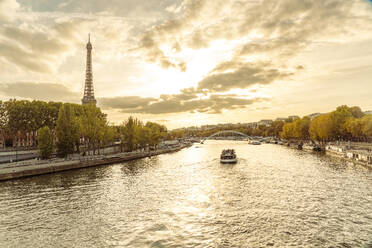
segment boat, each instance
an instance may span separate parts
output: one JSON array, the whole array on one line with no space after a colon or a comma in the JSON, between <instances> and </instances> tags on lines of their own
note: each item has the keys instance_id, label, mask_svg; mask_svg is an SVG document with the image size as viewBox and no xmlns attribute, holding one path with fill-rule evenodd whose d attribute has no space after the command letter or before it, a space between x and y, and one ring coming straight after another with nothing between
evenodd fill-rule
<instances>
[{"instance_id":1,"label":"boat","mask_svg":"<svg viewBox=\"0 0 372 248\"><path fill-rule=\"evenodd\" d=\"M220 158L220 162L223 163L237 163L237 157L234 149L224 149L221 154Z\"/></svg>"},{"instance_id":2,"label":"boat","mask_svg":"<svg viewBox=\"0 0 372 248\"><path fill-rule=\"evenodd\" d=\"M261 145L261 142L256 140L254 140L249 143L252 145Z\"/></svg>"},{"instance_id":3,"label":"boat","mask_svg":"<svg viewBox=\"0 0 372 248\"><path fill-rule=\"evenodd\" d=\"M298 144L297 147L298 150L302 150L303 148L303 143L302 142Z\"/></svg>"}]
</instances>

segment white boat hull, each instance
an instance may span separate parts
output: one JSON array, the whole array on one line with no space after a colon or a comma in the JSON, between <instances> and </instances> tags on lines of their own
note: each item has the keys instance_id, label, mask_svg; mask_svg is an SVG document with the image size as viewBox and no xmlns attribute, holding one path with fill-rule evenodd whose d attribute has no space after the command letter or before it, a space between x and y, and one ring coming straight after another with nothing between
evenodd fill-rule
<instances>
[{"instance_id":1,"label":"white boat hull","mask_svg":"<svg viewBox=\"0 0 372 248\"><path fill-rule=\"evenodd\" d=\"M234 159L220 159L220 162L223 163L237 163L237 159L236 158Z\"/></svg>"}]
</instances>

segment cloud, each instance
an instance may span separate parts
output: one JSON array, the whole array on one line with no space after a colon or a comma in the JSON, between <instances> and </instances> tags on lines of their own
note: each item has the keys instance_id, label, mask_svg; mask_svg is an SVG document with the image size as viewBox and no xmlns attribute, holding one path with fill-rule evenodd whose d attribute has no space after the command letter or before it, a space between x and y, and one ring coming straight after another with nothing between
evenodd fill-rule
<instances>
[{"instance_id":1,"label":"cloud","mask_svg":"<svg viewBox=\"0 0 372 248\"><path fill-rule=\"evenodd\" d=\"M249 98L235 94L223 95L219 95L215 94L208 97L201 98L196 94L196 90L191 89L184 89L182 93L171 95L162 95L159 99L151 98L144 98L136 96L123 97L105 98L98 99L99 105L107 109L117 109L124 113L158 114L164 114L188 112L196 112L212 114L217 114L222 112L222 110L230 110L240 108L244 108L248 105L268 99L256 98Z\"/></svg>"},{"instance_id":2,"label":"cloud","mask_svg":"<svg viewBox=\"0 0 372 248\"><path fill-rule=\"evenodd\" d=\"M180 51L181 47L180 47L176 37L179 31L189 26L193 20L194 20L201 14L207 2L203 0L185 0L181 6L184 10L181 18L168 20L152 28L143 34L139 42L140 45L135 49L145 56L146 60L151 63L157 63L162 67L167 69L171 67L179 69L181 71L186 71L187 67L185 61L176 58L165 54L167 53L160 46L168 41L173 41L168 47L171 52L175 52Z\"/></svg>"},{"instance_id":3,"label":"cloud","mask_svg":"<svg viewBox=\"0 0 372 248\"><path fill-rule=\"evenodd\" d=\"M10 63L23 69L30 71L42 73L55 71L56 67L63 61L63 59L72 49L71 44L65 43L58 39L49 37L46 33L33 30L29 28L0 27L0 34L5 38L0 40L0 57L1 57Z\"/></svg>"},{"instance_id":4,"label":"cloud","mask_svg":"<svg viewBox=\"0 0 372 248\"><path fill-rule=\"evenodd\" d=\"M296 56L317 42L342 41L350 37L356 32L367 33L371 22L367 14L360 12L367 0L303 0L299 1L289 0L164 0L131 0L125 1L109 0L105 1L95 0L72 1L46 0L40 1L22 0L22 7L14 0L0 0L0 65L6 65L12 73L16 69L31 77L36 74L50 74L76 70L76 64L85 59L84 46L88 30L94 29L94 36L101 41L96 43L94 60L97 78L109 64L101 65L101 61L112 63L113 57L134 52L140 60L156 64L164 68L185 71L194 67L187 64L198 60L198 56L205 56L213 52L219 53L229 50L208 67L201 67L203 77L194 88L182 89L179 94L161 95L157 98L136 96L103 98L97 100L102 107L117 109L127 113L148 113L155 114L189 112L218 113L226 109L242 108L264 99L228 94L231 89L244 89L259 85L268 85L279 80L289 80L300 70L307 70L304 66L296 64ZM68 101L80 102L80 95L59 84L13 83L0 85L0 92L11 97L22 97L48 100L60 99ZM64 63L69 57L76 54L78 48L82 57L75 56L73 63ZM34 19L26 20L23 15L32 15ZM194 52L203 49L202 53ZM188 85L196 85L192 82Z\"/></svg>"},{"instance_id":5,"label":"cloud","mask_svg":"<svg viewBox=\"0 0 372 248\"><path fill-rule=\"evenodd\" d=\"M0 93L7 96L11 98L15 98L17 97L31 99L47 101L55 101L70 102L79 103L81 96L79 93L72 91L68 88L62 84L50 83L23 82L18 82L14 83L4 83L0 84Z\"/></svg>"},{"instance_id":6,"label":"cloud","mask_svg":"<svg viewBox=\"0 0 372 248\"><path fill-rule=\"evenodd\" d=\"M16 11L18 10L20 6L17 2L16 0L0 0L0 23L3 22L7 22L12 21L14 20Z\"/></svg>"},{"instance_id":7,"label":"cloud","mask_svg":"<svg viewBox=\"0 0 372 248\"><path fill-rule=\"evenodd\" d=\"M75 51L78 40L77 36L81 35L78 27L83 23L78 20L70 21L56 23L52 26L48 26L36 24L14 23L7 25L0 25L0 57L9 63L23 70L40 73L46 73L55 72L59 66L63 63L65 59Z\"/></svg>"},{"instance_id":8,"label":"cloud","mask_svg":"<svg viewBox=\"0 0 372 248\"><path fill-rule=\"evenodd\" d=\"M197 50L207 48L216 40L236 41L241 40L234 48L233 61L242 62L251 61L252 56L263 55L270 61L281 64L277 65L279 70L282 64L289 65L288 61L292 59L301 51L315 42L342 38L355 32L355 25L367 31L366 25L371 21L365 16L358 15L354 7L365 1L363 0L348 1L342 0L305 0L301 1L285 0L278 1L272 0L250 1L226 0L185 0L182 5L183 13L179 18L168 20L154 26L143 35L139 42L138 49L148 62L158 64L164 68L175 68L183 70L187 70L187 64L179 54L185 49ZM181 69L180 63L184 64Z\"/></svg>"},{"instance_id":9,"label":"cloud","mask_svg":"<svg viewBox=\"0 0 372 248\"><path fill-rule=\"evenodd\" d=\"M271 65L267 63L259 63L255 64L251 63L242 63L226 62L219 65L213 70L211 74L206 77L198 83L198 89L203 92L203 91L212 92L223 92L238 88L240 89L244 89L256 84L269 84L273 82L287 77L294 74L291 72L285 71L281 71L277 69Z\"/></svg>"},{"instance_id":10,"label":"cloud","mask_svg":"<svg viewBox=\"0 0 372 248\"><path fill-rule=\"evenodd\" d=\"M104 108L120 109L124 111L129 110L134 110L141 107L149 104L153 102L158 100L155 98L145 98L137 96L124 96L126 97L121 97L103 98L99 98L98 101L99 105Z\"/></svg>"},{"instance_id":11,"label":"cloud","mask_svg":"<svg viewBox=\"0 0 372 248\"><path fill-rule=\"evenodd\" d=\"M166 8L174 4L179 4L180 0L127 0L123 1L119 0L78 0L80 1L72 0L41 0L37 1L33 0L22 0L22 3L29 8L31 8L35 11L40 12L54 12L77 13L87 13L112 15L130 17L149 17L153 18L163 12L166 13Z\"/></svg>"},{"instance_id":12,"label":"cloud","mask_svg":"<svg viewBox=\"0 0 372 248\"><path fill-rule=\"evenodd\" d=\"M2 13L8 13L5 9L1 9L4 4L11 0L0 0L0 61L5 65L4 71L14 71L14 67L20 72L44 74L49 74L56 73L61 65L70 57L76 54L77 50L83 51L89 31L94 30L94 40L104 40L104 42L99 42L100 46L97 50L100 56L96 56L102 60L114 57L117 57L126 50L121 48L123 38L127 37L126 33L130 27L128 23L120 19L109 16L100 15L92 17L87 14L76 14L55 12L47 13L33 12L23 6L8 22L1 22Z\"/></svg>"}]
</instances>

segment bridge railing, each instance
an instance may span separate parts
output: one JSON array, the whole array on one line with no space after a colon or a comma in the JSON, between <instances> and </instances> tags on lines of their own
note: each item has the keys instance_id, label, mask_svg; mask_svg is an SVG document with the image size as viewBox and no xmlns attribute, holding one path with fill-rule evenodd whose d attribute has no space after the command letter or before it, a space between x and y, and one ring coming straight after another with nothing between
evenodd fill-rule
<instances>
[{"instance_id":1,"label":"bridge railing","mask_svg":"<svg viewBox=\"0 0 372 248\"><path fill-rule=\"evenodd\" d=\"M201 140L201 143L205 142L204 141L216 136L220 135L221 134L233 133L234 134L240 135L251 140L253 140L253 137L247 135L241 132L232 130L223 130L225 131L220 131L213 134Z\"/></svg>"}]
</instances>

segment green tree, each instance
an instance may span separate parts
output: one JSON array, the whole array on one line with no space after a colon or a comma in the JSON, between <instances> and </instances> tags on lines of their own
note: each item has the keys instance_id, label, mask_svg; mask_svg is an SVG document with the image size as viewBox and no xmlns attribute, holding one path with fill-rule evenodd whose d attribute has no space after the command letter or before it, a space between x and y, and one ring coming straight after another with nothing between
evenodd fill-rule
<instances>
[{"instance_id":1,"label":"green tree","mask_svg":"<svg viewBox=\"0 0 372 248\"><path fill-rule=\"evenodd\" d=\"M138 125L138 130L137 132L138 138L137 140L139 145L143 148L144 148L148 145L150 145L151 141L150 142L151 136L151 130L150 128L146 126L140 125L139 127Z\"/></svg>"},{"instance_id":2,"label":"green tree","mask_svg":"<svg viewBox=\"0 0 372 248\"><path fill-rule=\"evenodd\" d=\"M309 138L309 134L310 120L308 117L303 117L303 118L295 120L292 125L294 126L294 133L293 137L296 139L304 140Z\"/></svg>"},{"instance_id":3,"label":"green tree","mask_svg":"<svg viewBox=\"0 0 372 248\"><path fill-rule=\"evenodd\" d=\"M25 100L20 101L14 100L7 101L8 122L10 130L14 135L19 131L19 132L24 133L23 134L32 130L34 126L34 114L36 114L32 112L31 104L30 102Z\"/></svg>"},{"instance_id":4,"label":"green tree","mask_svg":"<svg viewBox=\"0 0 372 248\"><path fill-rule=\"evenodd\" d=\"M38 135L37 137L38 141L38 145L39 153L42 159L49 159L51 155L53 152L53 135L48 126L47 126L40 128L38 131Z\"/></svg>"},{"instance_id":5,"label":"green tree","mask_svg":"<svg viewBox=\"0 0 372 248\"><path fill-rule=\"evenodd\" d=\"M107 125L106 120L100 109L93 105L87 105L82 109L78 108L78 111L81 111L78 118L80 126L81 135L84 139L84 143L86 144L88 149L93 149L94 154L96 150L100 148L101 143L103 143L104 137L106 130L105 130Z\"/></svg>"},{"instance_id":6,"label":"green tree","mask_svg":"<svg viewBox=\"0 0 372 248\"><path fill-rule=\"evenodd\" d=\"M355 119L356 118L361 118L365 115L364 114L360 107L356 106L352 106L354 107L350 107L349 110Z\"/></svg>"},{"instance_id":7,"label":"green tree","mask_svg":"<svg viewBox=\"0 0 372 248\"><path fill-rule=\"evenodd\" d=\"M159 143L161 139L165 139L167 135L167 128L163 125L153 122L147 122L145 126L147 130L148 140L148 144L151 146L157 146Z\"/></svg>"},{"instance_id":8,"label":"green tree","mask_svg":"<svg viewBox=\"0 0 372 248\"><path fill-rule=\"evenodd\" d=\"M104 146L114 141L117 136L117 134L115 128L113 126L109 126L108 122L107 124L106 122L105 125L101 133L101 137L100 140Z\"/></svg>"},{"instance_id":9,"label":"green tree","mask_svg":"<svg viewBox=\"0 0 372 248\"><path fill-rule=\"evenodd\" d=\"M133 151L137 146L138 142L138 129L140 122L140 121L131 116L121 125L120 132L121 143L125 145L129 151Z\"/></svg>"},{"instance_id":10,"label":"green tree","mask_svg":"<svg viewBox=\"0 0 372 248\"><path fill-rule=\"evenodd\" d=\"M269 136L279 137L285 123L282 121L277 120L272 123L271 122L272 132Z\"/></svg>"},{"instance_id":11,"label":"green tree","mask_svg":"<svg viewBox=\"0 0 372 248\"><path fill-rule=\"evenodd\" d=\"M372 115L366 115L361 119L362 125L362 129L363 135L365 135L367 137L372 137Z\"/></svg>"},{"instance_id":12,"label":"green tree","mask_svg":"<svg viewBox=\"0 0 372 248\"><path fill-rule=\"evenodd\" d=\"M60 156L65 156L74 153L75 149L75 145L79 143L79 137L80 139L79 132L79 124L75 115L74 110L71 104L63 104L59 111L56 129L56 134L58 142L57 143L57 151Z\"/></svg>"},{"instance_id":13,"label":"green tree","mask_svg":"<svg viewBox=\"0 0 372 248\"><path fill-rule=\"evenodd\" d=\"M358 140L362 139L364 135L363 134L362 127L363 129L363 124L361 120L362 119L350 118L344 123L344 129L350 136L349 138L354 140Z\"/></svg>"},{"instance_id":14,"label":"green tree","mask_svg":"<svg viewBox=\"0 0 372 248\"><path fill-rule=\"evenodd\" d=\"M5 136L8 131L8 119L7 106L6 102L0 101L0 136L2 140L5 140Z\"/></svg>"}]
</instances>

